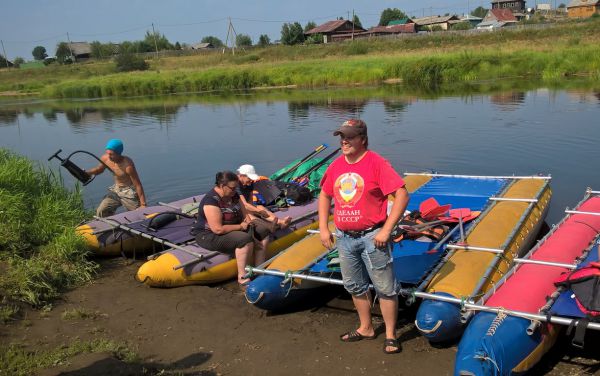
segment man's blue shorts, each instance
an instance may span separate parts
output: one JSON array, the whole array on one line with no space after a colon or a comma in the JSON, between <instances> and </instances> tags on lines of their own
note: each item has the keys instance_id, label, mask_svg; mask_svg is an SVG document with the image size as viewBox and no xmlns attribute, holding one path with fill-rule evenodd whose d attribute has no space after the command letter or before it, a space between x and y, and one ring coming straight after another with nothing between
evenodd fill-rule
<instances>
[{"instance_id":1,"label":"man's blue shorts","mask_svg":"<svg viewBox=\"0 0 600 376\"><path fill-rule=\"evenodd\" d=\"M354 238L346 234L342 231L336 229L336 234L338 238L336 244L339 254L341 270L345 289L351 294L356 296L361 295L367 292L370 282L372 282L379 297L391 297L397 295L400 287L396 280L393 269L391 250L391 242L383 248L377 248L374 244L373 239L380 229L367 232L364 236L358 238Z\"/></svg>"}]
</instances>

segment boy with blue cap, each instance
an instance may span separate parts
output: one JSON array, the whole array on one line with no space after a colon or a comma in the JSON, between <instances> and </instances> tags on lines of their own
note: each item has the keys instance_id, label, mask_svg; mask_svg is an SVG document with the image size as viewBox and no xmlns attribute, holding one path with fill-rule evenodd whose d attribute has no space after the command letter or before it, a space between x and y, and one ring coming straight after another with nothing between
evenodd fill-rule
<instances>
[{"instance_id":1,"label":"boy with blue cap","mask_svg":"<svg viewBox=\"0 0 600 376\"><path fill-rule=\"evenodd\" d=\"M96 211L96 215L100 217L105 217L113 215L116 211L118 207L123 206L128 210L132 210L146 206L146 201L144 191L133 161L129 157L122 155L124 147L122 141L118 139L110 139L106 145L105 150L105 154L101 156L102 163L95 167L85 171L91 175L98 175L105 171L107 165L113 171L114 175L115 184L108 188L109 192L103 199Z\"/></svg>"}]
</instances>

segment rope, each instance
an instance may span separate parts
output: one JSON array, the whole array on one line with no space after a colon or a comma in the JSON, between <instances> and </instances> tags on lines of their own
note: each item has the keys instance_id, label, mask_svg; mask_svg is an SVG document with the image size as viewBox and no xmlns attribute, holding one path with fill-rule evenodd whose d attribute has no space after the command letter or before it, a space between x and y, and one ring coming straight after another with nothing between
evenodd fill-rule
<instances>
[{"instance_id":1,"label":"rope","mask_svg":"<svg viewBox=\"0 0 600 376\"><path fill-rule=\"evenodd\" d=\"M288 298L287 297L291 291L293 286L293 282L291 277L290 277L293 273L294 275L294 271L289 270L285 272L283 281L281 283L281 287L284 287L287 282L289 281L289 286L284 296L284 297Z\"/></svg>"},{"instance_id":2,"label":"rope","mask_svg":"<svg viewBox=\"0 0 600 376\"><path fill-rule=\"evenodd\" d=\"M475 360L476 359L485 361L489 361L493 364L496 369L499 374L500 372L500 371L499 367L495 361L491 358L488 356L484 354L478 354L474 355Z\"/></svg>"},{"instance_id":3,"label":"rope","mask_svg":"<svg viewBox=\"0 0 600 376\"><path fill-rule=\"evenodd\" d=\"M490 326L487 332L486 331L486 336L493 336L498 328L500 326L507 316L505 312L505 308L503 307L499 307L499 310L496 316L490 325Z\"/></svg>"},{"instance_id":4,"label":"rope","mask_svg":"<svg viewBox=\"0 0 600 376\"><path fill-rule=\"evenodd\" d=\"M464 296L461 297L460 306L460 310L463 311L465 310L465 304L467 300L468 299Z\"/></svg>"}]
</instances>

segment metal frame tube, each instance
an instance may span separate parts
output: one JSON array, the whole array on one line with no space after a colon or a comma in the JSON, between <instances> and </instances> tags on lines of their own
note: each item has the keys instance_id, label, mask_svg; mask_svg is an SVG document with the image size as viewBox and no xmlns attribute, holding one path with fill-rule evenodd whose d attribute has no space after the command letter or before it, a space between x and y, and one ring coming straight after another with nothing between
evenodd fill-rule
<instances>
[{"instance_id":1,"label":"metal frame tube","mask_svg":"<svg viewBox=\"0 0 600 376\"><path fill-rule=\"evenodd\" d=\"M248 273L251 269L253 273L260 274L277 276L298 279L306 280L342 286L343 284L343 280L333 278L325 277L314 276L296 273L288 273L275 270L265 269L252 268L251 266L247 266L245 269Z\"/></svg>"},{"instance_id":2,"label":"metal frame tube","mask_svg":"<svg viewBox=\"0 0 600 376\"><path fill-rule=\"evenodd\" d=\"M490 200L493 201L503 201L522 202L537 203L538 199L517 198L512 198L494 197L490 197Z\"/></svg>"},{"instance_id":3,"label":"metal frame tube","mask_svg":"<svg viewBox=\"0 0 600 376\"><path fill-rule=\"evenodd\" d=\"M158 204L162 206L166 206L173 209L180 210L181 210L181 207L177 207L173 205L171 205L167 203L161 202L159 200Z\"/></svg>"},{"instance_id":4,"label":"metal frame tube","mask_svg":"<svg viewBox=\"0 0 600 376\"><path fill-rule=\"evenodd\" d=\"M422 291L426 288L433 278L437 273L443 266L454 254L454 250L450 249L447 253L445 257L436 265L425 279L421 282L417 288L418 291ZM470 225L465 236L468 237L471 233L477 226L482 219L496 206L497 202L491 202L484 210ZM500 193L501 195L506 194L514 182L510 182L504 186ZM455 227L456 231L459 227ZM448 244L445 248L448 249Z\"/></svg>"},{"instance_id":5,"label":"metal frame tube","mask_svg":"<svg viewBox=\"0 0 600 376\"><path fill-rule=\"evenodd\" d=\"M446 247L450 249L472 251L477 251L488 252L498 254L502 254L506 251L505 250L492 248L480 247L465 245L457 245L451 244Z\"/></svg>"},{"instance_id":6,"label":"metal frame tube","mask_svg":"<svg viewBox=\"0 0 600 376\"><path fill-rule=\"evenodd\" d=\"M565 213L570 214L576 214L587 215L600 216L600 212L589 212L573 210L565 210Z\"/></svg>"},{"instance_id":7,"label":"metal frame tube","mask_svg":"<svg viewBox=\"0 0 600 376\"><path fill-rule=\"evenodd\" d=\"M426 173L403 173L407 176L415 175L419 176L442 177L451 177L462 178L485 179L531 179L550 180L552 176L534 176L536 175L530 176L491 176L469 175L448 174Z\"/></svg>"},{"instance_id":8,"label":"metal frame tube","mask_svg":"<svg viewBox=\"0 0 600 376\"><path fill-rule=\"evenodd\" d=\"M502 312L508 315L536 321L565 325L577 324L580 320L578 319L572 319L556 316L549 316L544 315L506 309L481 305L460 299L441 295L415 291L407 289L401 289L400 294L407 296L413 295L420 298L440 301L457 304L467 309L481 311L496 313ZM308 276L303 274L291 273L287 273L273 270L257 269L252 270L258 274L262 274L301 279L342 286L344 281L338 279L314 276ZM595 330L600 330L600 323L590 323L588 328ZM251 267L246 267L247 272Z\"/></svg>"},{"instance_id":9,"label":"metal frame tube","mask_svg":"<svg viewBox=\"0 0 600 376\"><path fill-rule=\"evenodd\" d=\"M492 274L496 266L504 255L504 251L502 254L498 253L496 257L491 261L486 271L476 286L473 290L470 295L472 297L479 293L483 286ZM502 245L502 247L505 251L510 244L517 232L521 227L525 220L530 214L534 207L534 202L530 202L527 208L521 216L517 224L511 233ZM537 203L542 195L549 186L548 180L539 190L536 195L537 198L535 203ZM546 212L549 208L548 204L543 211Z\"/></svg>"},{"instance_id":10,"label":"metal frame tube","mask_svg":"<svg viewBox=\"0 0 600 376\"><path fill-rule=\"evenodd\" d=\"M137 235L149 239L162 245L170 247L179 250L198 259L192 261L198 262L202 261L207 258L219 254L219 252L212 252L205 255L200 255L188 250L181 246L176 244L157 237L152 236L129 227L113 220L94 216L94 218L115 227L116 228L124 230L134 235ZM173 267L174 270L177 270L185 266L190 263L189 261L186 265L182 264Z\"/></svg>"},{"instance_id":11,"label":"metal frame tube","mask_svg":"<svg viewBox=\"0 0 600 376\"><path fill-rule=\"evenodd\" d=\"M567 220L571 216L565 215L558 224L554 225L550 231L541 239L538 242L522 259L527 259L531 257L544 242ZM519 264L512 268L496 283L495 288L489 291L483 296L477 302L482 302L487 301L492 294L513 274L520 268L521 264ZM576 208L580 207L590 196L587 191L581 200L577 203Z\"/></svg>"},{"instance_id":12,"label":"metal frame tube","mask_svg":"<svg viewBox=\"0 0 600 376\"><path fill-rule=\"evenodd\" d=\"M509 310L497 307L490 307L473 303L456 298L440 295L421 292L403 291L404 293L408 293L424 299L438 300L445 302L458 304L467 309L481 311L496 313L502 312L508 315L536 321L564 325L568 326L572 324L576 325L581 320L555 316L549 316L513 310ZM600 323L589 323L588 328L595 330L600 330Z\"/></svg>"},{"instance_id":13,"label":"metal frame tube","mask_svg":"<svg viewBox=\"0 0 600 376\"><path fill-rule=\"evenodd\" d=\"M561 267L569 269L574 269L578 268L576 264L568 264L551 262L538 260L525 259L519 258L513 259L514 264L515 263L522 264L530 264L541 265L546 266Z\"/></svg>"}]
</instances>

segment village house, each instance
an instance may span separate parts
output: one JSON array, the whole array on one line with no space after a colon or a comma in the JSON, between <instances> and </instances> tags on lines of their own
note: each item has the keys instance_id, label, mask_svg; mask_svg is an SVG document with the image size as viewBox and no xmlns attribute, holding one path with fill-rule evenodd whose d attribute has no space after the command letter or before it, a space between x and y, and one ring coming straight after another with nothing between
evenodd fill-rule
<instances>
[{"instance_id":1,"label":"village house","mask_svg":"<svg viewBox=\"0 0 600 376\"><path fill-rule=\"evenodd\" d=\"M572 0L567 6L568 18L577 18L590 17L594 14L600 14L600 0Z\"/></svg>"},{"instance_id":2,"label":"village house","mask_svg":"<svg viewBox=\"0 0 600 376\"><path fill-rule=\"evenodd\" d=\"M483 18L482 22L478 24L476 28L480 30L483 29L493 29L516 24L518 22L517 18L513 14L512 10L507 8L501 9L496 8L489 10L485 17Z\"/></svg>"},{"instance_id":3,"label":"village house","mask_svg":"<svg viewBox=\"0 0 600 376\"><path fill-rule=\"evenodd\" d=\"M215 48L213 44L211 43L197 43L195 44L190 46L190 49L195 50L208 50L213 49Z\"/></svg>"},{"instance_id":4,"label":"village house","mask_svg":"<svg viewBox=\"0 0 600 376\"><path fill-rule=\"evenodd\" d=\"M333 21L329 21L312 29L305 32L304 35L308 36L316 34L320 34L323 35L323 43L328 43L333 41L335 36L339 36L336 40L350 39L356 34L361 33L366 31L364 28L356 26L352 21L346 20L335 20Z\"/></svg>"},{"instance_id":5,"label":"village house","mask_svg":"<svg viewBox=\"0 0 600 376\"><path fill-rule=\"evenodd\" d=\"M430 31L438 26L443 30L449 30L451 25L452 24L459 20L457 16L453 15L449 15L445 16L433 16L413 19L418 31Z\"/></svg>"},{"instance_id":6,"label":"village house","mask_svg":"<svg viewBox=\"0 0 600 376\"><path fill-rule=\"evenodd\" d=\"M390 25L386 26L378 26L372 27L366 31L358 35L359 38L365 37L382 36L386 36L398 34L409 33L416 33L416 25L413 21L412 23Z\"/></svg>"},{"instance_id":7,"label":"village house","mask_svg":"<svg viewBox=\"0 0 600 376\"><path fill-rule=\"evenodd\" d=\"M468 14L460 18L460 22L466 22L470 23L473 28L474 28L479 24L481 23L483 19L480 17L478 17Z\"/></svg>"},{"instance_id":8,"label":"village house","mask_svg":"<svg viewBox=\"0 0 600 376\"><path fill-rule=\"evenodd\" d=\"M70 42L66 43L69 50L75 61L89 59L91 56L92 51L91 44L86 42Z\"/></svg>"}]
</instances>

